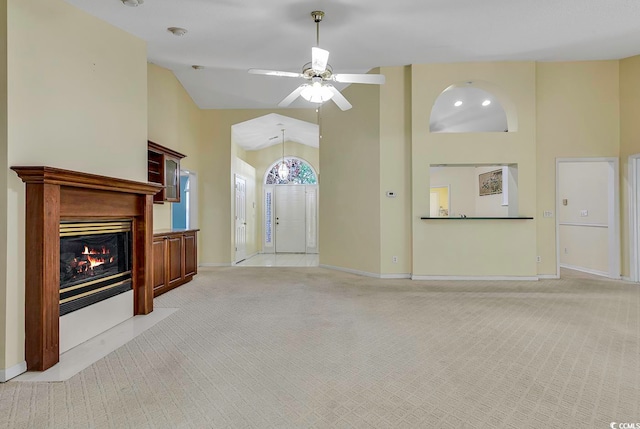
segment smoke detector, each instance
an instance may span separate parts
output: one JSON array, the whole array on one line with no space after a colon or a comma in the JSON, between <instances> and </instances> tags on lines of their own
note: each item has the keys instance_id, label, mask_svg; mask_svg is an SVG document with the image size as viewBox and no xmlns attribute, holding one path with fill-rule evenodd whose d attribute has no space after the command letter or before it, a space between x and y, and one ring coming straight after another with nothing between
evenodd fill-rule
<instances>
[{"instance_id":1,"label":"smoke detector","mask_svg":"<svg viewBox=\"0 0 640 429\"><path fill-rule=\"evenodd\" d=\"M121 0L124 5L131 7L136 7L142 5L144 2L144 0Z\"/></svg>"},{"instance_id":2,"label":"smoke detector","mask_svg":"<svg viewBox=\"0 0 640 429\"><path fill-rule=\"evenodd\" d=\"M168 31L174 35L177 36L182 36L186 34L187 32L187 30L183 28L175 27L170 27L166 29Z\"/></svg>"}]
</instances>

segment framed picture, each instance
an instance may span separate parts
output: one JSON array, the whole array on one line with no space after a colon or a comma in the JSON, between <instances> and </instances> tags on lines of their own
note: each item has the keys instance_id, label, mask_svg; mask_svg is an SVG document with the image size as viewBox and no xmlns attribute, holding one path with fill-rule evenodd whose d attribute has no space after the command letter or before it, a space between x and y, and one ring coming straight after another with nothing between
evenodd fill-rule
<instances>
[{"instance_id":1,"label":"framed picture","mask_svg":"<svg viewBox=\"0 0 640 429\"><path fill-rule=\"evenodd\" d=\"M499 169L485 173L479 175L479 195L482 196L500 194L502 193L503 186L502 175L502 169Z\"/></svg>"}]
</instances>

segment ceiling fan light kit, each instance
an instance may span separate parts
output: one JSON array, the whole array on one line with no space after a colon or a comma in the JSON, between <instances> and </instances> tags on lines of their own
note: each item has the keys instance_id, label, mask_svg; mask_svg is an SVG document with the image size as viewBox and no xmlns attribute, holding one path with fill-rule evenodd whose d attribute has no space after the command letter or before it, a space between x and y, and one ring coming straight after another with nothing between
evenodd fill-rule
<instances>
[{"instance_id":1,"label":"ceiling fan light kit","mask_svg":"<svg viewBox=\"0 0 640 429\"><path fill-rule=\"evenodd\" d=\"M304 87L300 94L304 99L310 102L315 103L323 103L329 100L334 96L333 92L329 89L329 85L322 85L318 80L312 84L303 84Z\"/></svg>"},{"instance_id":2,"label":"ceiling fan light kit","mask_svg":"<svg viewBox=\"0 0 640 429\"><path fill-rule=\"evenodd\" d=\"M314 11L310 13L316 25L317 46L312 47L312 61L304 65L301 73L272 70L256 69L249 69L249 73L269 76L302 78L312 83L303 83L294 90L277 105L281 107L287 107L296 99L301 96L307 101L320 104L332 99L341 110L349 110L352 106L340 92L340 91L328 82L371 84L384 84L385 80L384 74L334 74L332 67L328 64L329 52L319 47L319 24L325 16L324 11Z\"/></svg>"}]
</instances>

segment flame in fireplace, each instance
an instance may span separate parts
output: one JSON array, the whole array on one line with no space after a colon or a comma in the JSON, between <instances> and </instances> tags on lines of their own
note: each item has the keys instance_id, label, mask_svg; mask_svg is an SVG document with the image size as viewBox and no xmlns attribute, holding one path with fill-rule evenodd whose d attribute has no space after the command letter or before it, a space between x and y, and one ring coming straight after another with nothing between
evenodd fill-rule
<instances>
[{"instance_id":1,"label":"flame in fireplace","mask_svg":"<svg viewBox=\"0 0 640 429\"><path fill-rule=\"evenodd\" d=\"M114 258L108 256L111 250L103 246L101 249L90 249L85 244L82 254L87 256L87 260L89 264L89 269L105 264L107 260L112 263ZM95 256L89 256L91 255L97 255Z\"/></svg>"}]
</instances>

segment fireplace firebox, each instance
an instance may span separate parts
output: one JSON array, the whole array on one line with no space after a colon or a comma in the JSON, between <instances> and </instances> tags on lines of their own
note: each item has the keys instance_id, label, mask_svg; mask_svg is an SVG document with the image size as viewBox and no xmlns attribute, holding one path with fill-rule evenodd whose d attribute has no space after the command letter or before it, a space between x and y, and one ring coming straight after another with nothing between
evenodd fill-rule
<instances>
[{"instance_id":1,"label":"fireplace firebox","mask_svg":"<svg viewBox=\"0 0 640 429\"><path fill-rule=\"evenodd\" d=\"M131 221L83 222L65 222L60 224L60 315L64 315L109 298L132 289L132 252Z\"/></svg>"}]
</instances>

